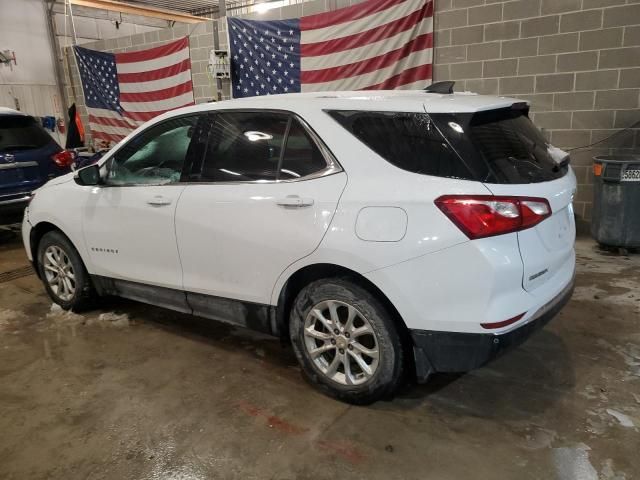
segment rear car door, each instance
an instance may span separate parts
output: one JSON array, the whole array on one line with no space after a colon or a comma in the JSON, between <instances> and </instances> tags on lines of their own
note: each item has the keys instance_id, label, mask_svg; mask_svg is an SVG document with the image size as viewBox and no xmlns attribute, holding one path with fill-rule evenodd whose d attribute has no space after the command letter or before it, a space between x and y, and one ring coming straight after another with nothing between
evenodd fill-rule
<instances>
[{"instance_id":1,"label":"rear car door","mask_svg":"<svg viewBox=\"0 0 640 480\"><path fill-rule=\"evenodd\" d=\"M92 187L83 211L83 230L86 244L96 275L181 290L182 274L175 236L174 217L178 199L185 187L180 181L185 160L190 153L191 138L199 117L195 114L167 119L143 131L118 149L102 166L106 171L104 184L97 187Z\"/></svg>"},{"instance_id":2,"label":"rear car door","mask_svg":"<svg viewBox=\"0 0 640 480\"><path fill-rule=\"evenodd\" d=\"M51 177L61 173L51 157L62 149L55 141L37 122L34 118L26 115L0 115L0 202L21 198L42 185Z\"/></svg>"},{"instance_id":3,"label":"rear car door","mask_svg":"<svg viewBox=\"0 0 640 480\"><path fill-rule=\"evenodd\" d=\"M195 162L187 175L188 184L180 199L176 214L176 231L183 270L184 286L195 312L205 316L213 316L208 312L199 310L198 294L212 295L268 305L276 279L290 264L312 252L319 244L328 228L346 183L346 177L324 145L300 118L285 112L259 111L225 111L213 115L206 151L202 163Z\"/></svg>"}]
</instances>

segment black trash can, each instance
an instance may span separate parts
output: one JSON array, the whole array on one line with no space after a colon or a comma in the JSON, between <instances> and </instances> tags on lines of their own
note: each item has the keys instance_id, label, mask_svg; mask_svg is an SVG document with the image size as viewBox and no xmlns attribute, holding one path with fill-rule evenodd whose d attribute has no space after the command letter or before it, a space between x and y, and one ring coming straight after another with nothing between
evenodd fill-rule
<instances>
[{"instance_id":1,"label":"black trash can","mask_svg":"<svg viewBox=\"0 0 640 480\"><path fill-rule=\"evenodd\" d=\"M606 155L594 157L594 189L593 208L591 228L592 237L603 246L623 248L635 248L640 247L640 154L629 154L625 155Z\"/></svg>"}]
</instances>

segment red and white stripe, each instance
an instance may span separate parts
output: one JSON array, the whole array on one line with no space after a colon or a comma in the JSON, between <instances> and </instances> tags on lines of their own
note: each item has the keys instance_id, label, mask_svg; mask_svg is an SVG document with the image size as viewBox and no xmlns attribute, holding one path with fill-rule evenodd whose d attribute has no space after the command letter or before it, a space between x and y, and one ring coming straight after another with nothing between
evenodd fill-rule
<instances>
[{"instance_id":1,"label":"red and white stripe","mask_svg":"<svg viewBox=\"0 0 640 480\"><path fill-rule=\"evenodd\" d=\"M188 38L184 38L155 48L131 52L115 54L122 114L107 109L88 108L90 128L94 138L112 143L118 142L141 124L167 111L193 104L194 100Z\"/></svg>"},{"instance_id":2,"label":"red and white stripe","mask_svg":"<svg viewBox=\"0 0 640 480\"><path fill-rule=\"evenodd\" d=\"M301 91L354 90L407 88L426 85L432 77L433 47L433 0L373 0L331 12L302 17L300 21L301 37Z\"/></svg>"}]
</instances>

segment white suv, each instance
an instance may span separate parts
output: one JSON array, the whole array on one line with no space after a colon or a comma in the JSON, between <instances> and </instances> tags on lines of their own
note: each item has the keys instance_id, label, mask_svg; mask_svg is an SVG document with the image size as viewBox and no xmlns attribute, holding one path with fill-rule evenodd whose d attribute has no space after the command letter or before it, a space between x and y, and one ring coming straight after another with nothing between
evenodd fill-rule
<instances>
[{"instance_id":1,"label":"white suv","mask_svg":"<svg viewBox=\"0 0 640 480\"><path fill-rule=\"evenodd\" d=\"M391 394L403 377L412 376L423 382L433 372L464 371L481 366L546 323L568 301L573 287L575 226L571 203L577 181L569 165L529 121L527 104L514 99L473 95L396 91L276 95L187 107L158 117L127 136L97 164L56 179L37 191L25 214L23 233L26 250L53 301L67 309L85 308L96 295L117 295L246 327L290 339L305 374L325 392L349 402L366 403Z\"/></svg>"}]
</instances>

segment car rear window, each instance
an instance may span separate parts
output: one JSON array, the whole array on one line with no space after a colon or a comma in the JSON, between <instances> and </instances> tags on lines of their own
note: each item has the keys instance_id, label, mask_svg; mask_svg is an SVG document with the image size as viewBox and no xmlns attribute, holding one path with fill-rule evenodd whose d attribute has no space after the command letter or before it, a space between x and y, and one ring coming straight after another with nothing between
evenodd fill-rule
<instances>
[{"instance_id":1,"label":"car rear window","mask_svg":"<svg viewBox=\"0 0 640 480\"><path fill-rule=\"evenodd\" d=\"M54 140L33 117L13 115L0 115L0 152L35 149L43 147L47 145Z\"/></svg>"},{"instance_id":2,"label":"car rear window","mask_svg":"<svg viewBox=\"0 0 640 480\"><path fill-rule=\"evenodd\" d=\"M517 108L506 108L474 113L450 114L437 114L398 112L334 111L327 112L362 142L389 162L405 170L428 175L481 181L485 183L522 184L550 181L562 177L567 171L567 165L559 163L552 155L552 147L528 117L526 104L517 104Z\"/></svg>"},{"instance_id":3,"label":"car rear window","mask_svg":"<svg viewBox=\"0 0 640 480\"><path fill-rule=\"evenodd\" d=\"M550 181L564 176L568 168L568 162L562 162L562 158L557 159L553 148L528 117L526 105L517 103L515 107L498 109L470 114L434 114L432 117L450 143L467 162L475 166L480 174L479 180L489 183L510 184L524 184Z\"/></svg>"},{"instance_id":4,"label":"car rear window","mask_svg":"<svg viewBox=\"0 0 640 480\"><path fill-rule=\"evenodd\" d=\"M473 174L453 150L427 114L407 112L333 111L327 112L344 127L367 146L390 163L400 168L411 172L435 176L468 179L474 179Z\"/></svg>"}]
</instances>

